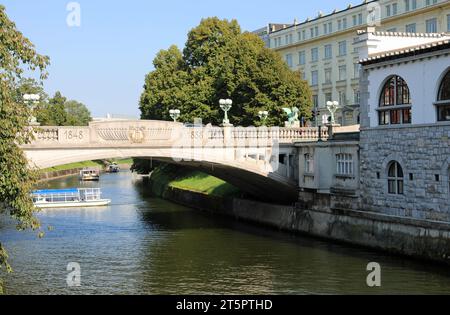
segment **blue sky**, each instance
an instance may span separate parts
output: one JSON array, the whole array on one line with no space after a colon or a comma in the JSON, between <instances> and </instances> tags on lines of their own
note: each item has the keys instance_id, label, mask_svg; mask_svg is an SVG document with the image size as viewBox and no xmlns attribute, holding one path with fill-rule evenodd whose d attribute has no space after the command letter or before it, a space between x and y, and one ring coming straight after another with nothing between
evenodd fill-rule
<instances>
[{"instance_id":1,"label":"blue sky","mask_svg":"<svg viewBox=\"0 0 450 315\"><path fill-rule=\"evenodd\" d=\"M308 17L315 17L319 10L329 14L334 8L343 9L348 5L349 0L326 1L322 0L309 1L291 0L280 1L266 0L229 0L225 1L203 0L168 0L164 1L142 0L119 1L115 0L78 0L81 10L81 27L68 27L66 20L68 13L65 8L70 1L64 0L0 0L5 7L9 16L23 33L36 45L39 52L51 57L50 76L45 83L45 89L50 95L59 90L69 98L79 100L88 106L94 116L103 116L109 113L139 116L138 102L145 76L152 68L152 61L157 52L174 44L180 47L184 45L188 31L197 25L203 17L216 16L229 19L236 18L244 30L255 30L271 22L290 23L296 18L301 21ZM357 5L362 1L350 1Z\"/></svg>"}]
</instances>

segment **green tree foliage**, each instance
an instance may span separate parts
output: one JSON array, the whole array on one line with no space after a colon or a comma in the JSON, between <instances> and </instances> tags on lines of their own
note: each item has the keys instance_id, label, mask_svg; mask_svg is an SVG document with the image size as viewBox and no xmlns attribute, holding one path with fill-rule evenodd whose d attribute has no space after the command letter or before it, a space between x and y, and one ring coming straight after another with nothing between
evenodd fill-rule
<instances>
[{"instance_id":1,"label":"green tree foliage","mask_svg":"<svg viewBox=\"0 0 450 315\"><path fill-rule=\"evenodd\" d=\"M181 121L191 122L196 118L219 125L223 116L218 104L220 98L230 98L235 102L229 116L232 124L244 126L260 124L257 114L261 110L267 110L270 114L267 124L274 126L283 125L287 118L283 112L284 107L299 107L301 116L308 120L312 115L312 97L308 84L301 79L300 73L291 71L280 56L275 52L265 47L264 42L254 34L242 32L236 20L230 21L215 18L209 18L201 21L199 26L190 31L186 45L182 53L175 45L159 52L154 61L155 70L147 75L140 104L143 119L169 120L169 109L179 108L182 112Z\"/></svg>"},{"instance_id":2,"label":"green tree foliage","mask_svg":"<svg viewBox=\"0 0 450 315\"><path fill-rule=\"evenodd\" d=\"M44 126L87 126L92 119L90 112L84 104L73 100L68 100L58 90L55 95L46 102L41 102L36 109L36 116L39 123Z\"/></svg>"},{"instance_id":3,"label":"green tree foliage","mask_svg":"<svg viewBox=\"0 0 450 315\"><path fill-rule=\"evenodd\" d=\"M64 106L67 100L58 90L53 97L49 99L49 101L40 105L37 110L37 115L36 115L38 122L45 126L62 126L66 123L67 117L66 111Z\"/></svg>"},{"instance_id":4,"label":"green tree foliage","mask_svg":"<svg viewBox=\"0 0 450 315\"><path fill-rule=\"evenodd\" d=\"M66 114L66 120L64 126L87 126L92 119L91 114L87 107L83 104L73 100L65 102L64 106Z\"/></svg>"},{"instance_id":5,"label":"green tree foliage","mask_svg":"<svg viewBox=\"0 0 450 315\"><path fill-rule=\"evenodd\" d=\"M8 18L4 6L0 5L0 111L0 161L0 213L10 215L17 220L19 229L33 228L37 230L40 226L38 221L34 216L34 207L30 196L30 192L36 180L36 175L28 166L27 160L19 146L30 141L32 134L26 129L30 113L29 107L23 102L22 96L18 92L20 81L23 77L24 71L39 71L41 80L45 79L47 75L45 70L49 63L49 58L38 54L33 44L18 31L14 23ZM7 255L4 248L0 243L0 270L11 271L7 261Z\"/></svg>"}]
</instances>

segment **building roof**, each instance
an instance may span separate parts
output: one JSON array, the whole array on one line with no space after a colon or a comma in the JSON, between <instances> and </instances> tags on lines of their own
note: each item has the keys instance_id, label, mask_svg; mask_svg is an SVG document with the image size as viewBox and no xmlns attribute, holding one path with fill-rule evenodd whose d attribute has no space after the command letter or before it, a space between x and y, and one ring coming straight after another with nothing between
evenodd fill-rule
<instances>
[{"instance_id":1,"label":"building roof","mask_svg":"<svg viewBox=\"0 0 450 315\"><path fill-rule=\"evenodd\" d=\"M331 16L346 12L360 7L365 6L373 2L378 2L381 0L362 0L364 1L360 4L352 6L353 5L349 5L346 9L340 10L335 9L332 13L327 14L323 14L320 12L318 17L312 19L308 18L304 21L304 22L291 24L286 27L281 28L274 31L271 30L270 34L285 30L295 27L304 25L306 24L315 22L319 20L331 17Z\"/></svg>"},{"instance_id":2,"label":"building roof","mask_svg":"<svg viewBox=\"0 0 450 315\"><path fill-rule=\"evenodd\" d=\"M398 59L411 56L415 56L420 55L431 52L443 50L450 49L450 39L445 39L447 40L438 41L413 47L404 48L397 50L388 51L381 54L374 55L359 61L363 65L367 65L379 63L385 61Z\"/></svg>"}]
</instances>

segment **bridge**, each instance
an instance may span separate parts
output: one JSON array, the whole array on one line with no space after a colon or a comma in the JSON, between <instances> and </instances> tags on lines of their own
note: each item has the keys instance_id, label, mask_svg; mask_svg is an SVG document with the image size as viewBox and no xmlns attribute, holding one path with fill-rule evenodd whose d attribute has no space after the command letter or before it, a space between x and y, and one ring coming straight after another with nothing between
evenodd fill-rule
<instances>
[{"instance_id":1,"label":"bridge","mask_svg":"<svg viewBox=\"0 0 450 315\"><path fill-rule=\"evenodd\" d=\"M296 160L296 150L292 143L300 141L316 141L320 138L324 139L328 138L328 131L315 128L282 128L250 127L246 128L234 127L188 127L180 123L161 121L137 121L112 121L92 122L88 127L38 127L34 129L35 139L29 144L22 146L31 165L40 169L89 160L129 158L141 158L193 167L231 183L243 191L256 196L263 196L267 201L284 202L298 200L296 177L298 173Z\"/></svg>"}]
</instances>

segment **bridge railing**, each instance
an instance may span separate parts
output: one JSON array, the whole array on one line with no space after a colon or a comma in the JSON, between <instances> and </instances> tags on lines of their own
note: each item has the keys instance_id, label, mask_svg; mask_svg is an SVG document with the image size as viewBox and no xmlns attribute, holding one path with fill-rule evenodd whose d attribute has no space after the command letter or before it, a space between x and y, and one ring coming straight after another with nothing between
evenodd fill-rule
<instances>
[{"instance_id":1,"label":"bridge railing","mask_svg":"<svg viewBox=\"0 0 450 315\"><path fill-rule=\"evenodd\" d=\"M109 145L125 146L129 145L160 146L169 146L174 145L182 139L192 141L196 146L208 143L216 145L235 143L250 143L267 141L288 144L299 141L316 141L320 139L326 140L328 136L328 128L321 129L312 127L298 128L234 127L211 127L193 128L185 127L181 124L167 124L158 126L151 122L137 121L139 122L120 122L119 125L98 123L92 124L88 127L39 127L34 129L35 138L30 146L82 146Z\"/></svg>"}]
</instances>

